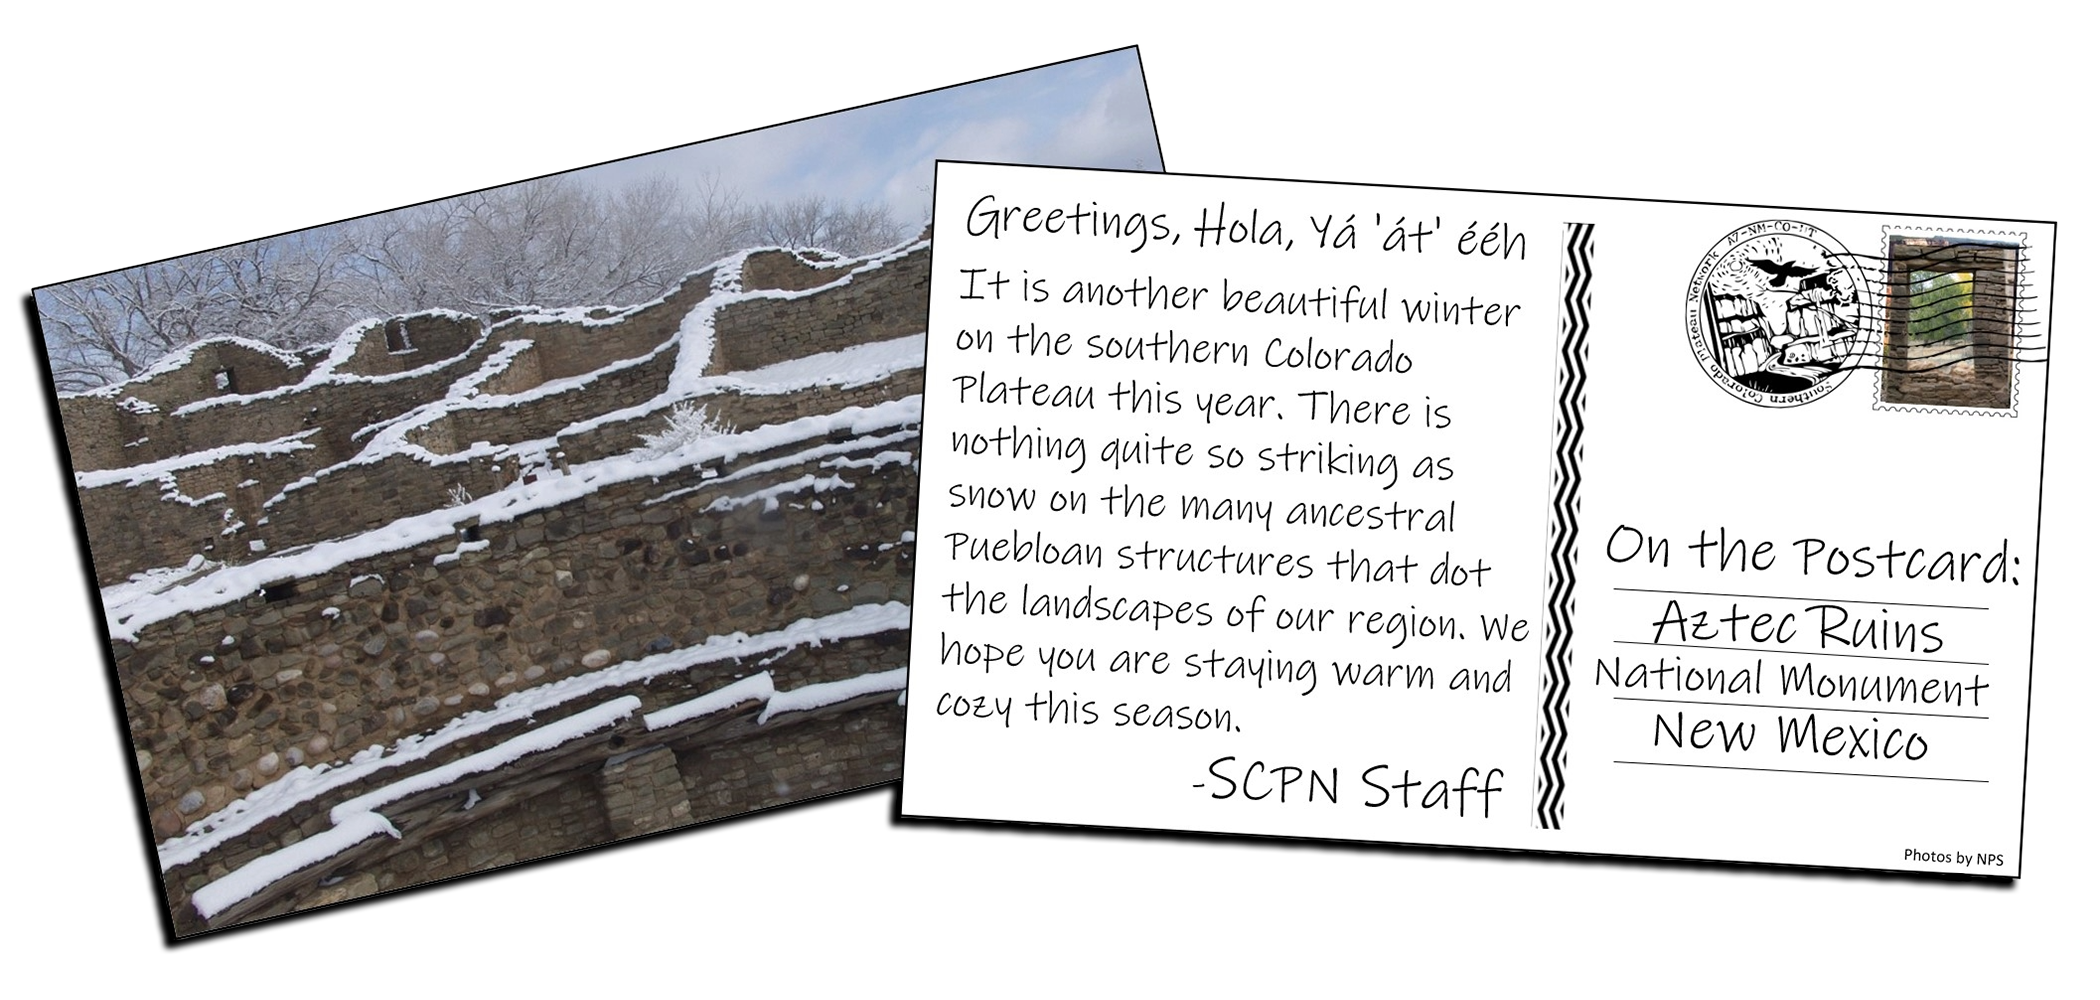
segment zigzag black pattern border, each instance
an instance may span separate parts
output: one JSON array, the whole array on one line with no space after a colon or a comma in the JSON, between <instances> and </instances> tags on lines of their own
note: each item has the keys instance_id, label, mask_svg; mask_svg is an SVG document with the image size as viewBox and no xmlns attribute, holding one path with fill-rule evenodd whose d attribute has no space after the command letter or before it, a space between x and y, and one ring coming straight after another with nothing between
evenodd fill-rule
<instances>
[{"instance_id":1,"label":"zigzag black pattern border","mask_svg":"<svg viewBox=\"0 0 2100 1000\"><path fill-rule=\"evenodd\" d=\"M1547 623L1542 670L1534 826L1544 829L1561 829L1564 815L1567 726L1576 549L1581 477L1582 446L1594 224L1566 223L1562 259L1561 332L1556 401L1552 509L1547 576Z\"/></svg>"}]
</instances>

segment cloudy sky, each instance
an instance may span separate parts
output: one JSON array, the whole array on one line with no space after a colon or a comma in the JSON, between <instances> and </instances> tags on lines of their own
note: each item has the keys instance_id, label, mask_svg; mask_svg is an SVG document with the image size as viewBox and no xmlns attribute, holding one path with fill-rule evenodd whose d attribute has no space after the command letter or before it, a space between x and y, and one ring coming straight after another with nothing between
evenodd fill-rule
<instances>
[{"instance_id":1,"label":"cloudy sky","mask_svg":"<svg viewBox=\"0 0 2100 1000\"><path fill-rule=\"evenodd\" d=\"M700 177L711 171L750 202L819 194L849 202L882 201L900 218L919 219L929 216L934 159L939 158L1160 170L1162 163L1135 48L1109 53L637 157L575 172L577 178L612 187L652 174Z\"/></svg>"}]
</instances>

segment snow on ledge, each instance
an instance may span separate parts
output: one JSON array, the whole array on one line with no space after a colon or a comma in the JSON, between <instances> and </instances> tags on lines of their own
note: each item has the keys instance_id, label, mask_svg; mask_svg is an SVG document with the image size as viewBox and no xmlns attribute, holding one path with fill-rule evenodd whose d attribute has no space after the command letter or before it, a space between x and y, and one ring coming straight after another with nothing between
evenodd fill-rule
<instances>
[{"instance_id":1,"label":"snow on ledge","mask_svg":"<svg viewBox=\"0 0 2100 1000\"><path fill-rule=\"evenodd\" d=\"M714 315L722 308L738 301L800 299L833 290L929 246L929 241L914 239L863 258L840 258L809 263L838 275L822 285L802 290L744 290L740 279L746 258L759 250L738 251L687 277L712 272L709 294L683 317L675 334L652 350L570 378L551 380L514 394L485 395L480 388L537 341L501 339L500 327L512 323L580 322L588 326L613 326L668 300L676 288L655 299L594 320L575 311L530 313L483 329L462 353L408 371L367 376L340 371L365 336L388 319L374 318L353 323L329 345L325 356L296 383L254 393L211 397L177 406L176 416L214 407L282 397L324 385L383 382L418 377L477 355L493 337L499 342L475 370L453 381L444 396L356 432L373 438L351 458L286 484L263 505L269 509L293 491L321 484L331 472L401 454L435 466L509 454L514 447L488 446L440 456L408 441L408 435L459 409L500 409L587 387L610 372L652 362L667 350L677 352L667 390L643 403L576 423L559 434L581 433L604 423L646 415L685 399L727 391L758 395L786 393L822 386L848 388L878 381L899 371L924 366L924 333L789 360L759 369L716 376L703 375L714 358ZM77 395L121 396L120 387L181 366L208 340L180 348L137 378ZM204 464L233 452L220 449L170 460L177 469ZM243 344L280 356L295 368L306 363L296 356L256 341ZM476 317L435 308L403 317L438 316L473 321ZM130 486L146 481L133 472Z\"/></svg>"},{"instance_id":2,"label":"snow on ledge","mask_svg":"<svg viewBox=\"0 0 2100 1000\"><path fill-rule=\"evenodd\" d=\"M643 716L646 727L653 731L726 710L747 702L768 702L777 694L770 671L762 671L699 697L664 708Z\"/></svg>"},{"instance_id":3,"label":"snow on ledge","mask_svg":"<svg viewBox=\"0 0 2100 1000\"><path fill-rule=\"evenodd\" d=\"M402 834L377 809L417 794L451 785L473 775L496 770L533 753L546 751L614 724L639 709L641 699L630 694L530 731L464 758L396 781L332 807L330 814L332 829L258 858L195 891L191 905L207 920L284 878L321 863L382 832L399 839ZM763 725L778 714L813 710L867 695L905 690L907 668L899 667L831 682L812 683L785 693L774 688L770 671L761 672L707 694L643 716L647 729L657 730L754 701L764 703L756 724Z\"/></svg>"},{"instance_id":4,"label":"snow on ledge","mask_svg":"<svg viewBox=\"0 0 2100 1000\"><path fill-rule=\"evenodd\" d=\"M530 754L552 748L614 724L639 709L641 700L631 694L535 729L460 760L397 781L336 806L330 813L332 829L260 857L197 890L191 897L192 906L207 920L285 877L322 862L379 833L402 836L390 821L376 811L379 806L480 773L494 770Z\"/></svg>"},{"instance_id":5,"label":"snow on ledge","mask_svg":"<svg viewBox=\"0 0 2100 1000\"><path fill-rule=\"evenodd\" d=\"M399 839L401 835L388 820L376 813L365 813L348 823L338 825L288 847L264 856L198 889L192 896L192 906L207 920L234 904L251 896L279 879L334 856L373 836L384 833Z\"/></svg>"},{"instance_id":6,"label":"snow on ledge","mask_svg":"<svg viewBox=\"0 0 2100 1000\"><path fill-rule=\"evenodd\" d=\"M781 713L807 711L839 703L869 694L904 690L907 668L898 667L830 682L813 683L788 691L780 691L773 686L771 671L764 671L698 697L645 715L644 722L650 731L660 730L751 702L764 705L757 719L760 726Z\"/></svg>"},{"instance_id":7,"label":"snow on ledge","mask_svg":"<svg viewBox=\"0 0 2100 1000\"><path fill-rule=\"evenodd\" d=\"M490 548L491 542L486 539L476 541L462 542L454 551L447 553L442 553L433 558L433 565L443 565L459 561L463 553L486 551Z\"/></svg>"},{"instance_id":8,"label":"snow on ledge","mask_svg":"<svg viewBox=\"0 0 2100 1000\"><path fill-rule=\"evenodd\" d=\"M82 490L117 484L134 487L178 471L206 466L227 458L244 456L263 457L287 454L305 450L313 450L316 446L304 440L320 432L317 427L284 437L257 443L243 442L197 451L154 462L119 468L81 472L75 474L76 486Z\"/></svg>"},{"instance_id":9,"label":"snow on ledge","mask_svg":"<svg viewBox=\"0 0 2100 1000\"><path fill-rule=\"evenodd\" d=\"M385 770L426 759L448 745L511 723L528 722L541 712L597 691L643 681L703 664L779 652L910 627L910 606L897 602L857 606L822 618L804 618L776 631L753 636L740 632L711 636L700 644L617 664L509 694L487 709L461 713L433 732L405 737L389 748L373 744L342 762L301 765L197 822L183 834L161 843L156 850L163 871L194 861L267 820L333 790ZM733 685L699 699L726 695ZM769 675L764 690L772 691Z\"/></svg>"},{"instance_id":10,"label":"snow on ledge","mask_svg":"<svg viewBox=\"0 0 2100 1000\"><path fill-rule=\"evenodd\" d=\"M331 823L339 825L412 795L448 785L468 776L495 770L532 753L545 751L613 724L641 708L639 696L627 695L531 730L489 748L447 764L398 780L333 807L330 812Z\"/></svg>"},{"instance_id":11,"label":"snow on ledge","mask_svg":"<svg viewBox=\"0 0 2100 1000\"><path fill-rule=\"evenodd\" d=\"M316 543L298 552L225 567L195 580L119 604L104 603L111 641L134 641L142 628L184 613L194 613L242 599L265 586L289 579L304 579L331 571L347 563L451 536L460 524L478 516L483 526L507 522L519 516L565 503L614 483L669 475L716 460L733 461L742 456L820 438L840 429L859 436L918 423L923 398L916 396L768 425L745 432L697 440L656 459L638 460L625 454L575 466L569 475L542 479L535 483L517 483L463 505L415 514L355 536Z\"/></svg>"},{"instance_id":12,"label":"snow on ledge","mask_svg":"<svg viewBox=\"0 0 2100 1000\"><path fill-rule=\"evenodd\" d=\"M778 693L768 700L757 720L761 726L777 714L810 710L842 702L865 695L893 691L902 691L905 687L907 668L898 667L890 670L870 673L837 681L809 684L791 691Z\"/></svg>"},{"instance_id":13,"label":"snow on ledge","mask_svg":"<svg viewBox=\"0 0 2100 1000\"><path fill-rule=\"evenodd\" d=\"M642 501L643 508L709 489L718 489L731 482L791 467L832 455L844 455L888 444L907 442L920 439L920 432L915 429L855 438L849 441L812 447L785 456L738 466L733 472L708 479L698 485L679 488ZM909 462L909 453L892 450L882 451L876 458L888 455L906 455ZM882 465L876 464L865 467L879 471ZM824 467L832 467L830 461L819 462Z\"/></svg>"}]
</instances>

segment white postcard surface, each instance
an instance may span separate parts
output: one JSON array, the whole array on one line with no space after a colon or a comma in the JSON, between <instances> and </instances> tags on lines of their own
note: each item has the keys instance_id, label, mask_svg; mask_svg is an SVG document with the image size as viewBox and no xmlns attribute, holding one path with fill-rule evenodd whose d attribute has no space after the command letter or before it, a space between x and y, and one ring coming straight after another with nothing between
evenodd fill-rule
<instances>
[{"instance_id":1,"label":"white postcard surface","mask_svg":"<svg viewBox=\"0 0 2100 1000\"><path fill-rule=\"evenodd\" d=\"M903 813L920 816L2018 877L2055 227L2052 223L950 163L937 176Z\"/></svg>"}]
</instances>

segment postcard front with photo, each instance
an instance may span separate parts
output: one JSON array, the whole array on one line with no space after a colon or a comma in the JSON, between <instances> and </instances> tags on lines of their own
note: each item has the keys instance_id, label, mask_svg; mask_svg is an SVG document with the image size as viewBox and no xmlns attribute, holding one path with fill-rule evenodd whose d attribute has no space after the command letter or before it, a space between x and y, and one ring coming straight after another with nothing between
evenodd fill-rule
<instances>
[{"instance_id":1,"label":"postcard front with photo","mask_svg":"<svg viewBox=\"0 0 2100 1000\"><path fill-rule=\"evenodd\" d=\"M1036 162L1158 170L1161 162L1136 49L1121 50L37 289L34 299L146 824L177 937L895 780L901 767L902 690L910 607L933 157L971 151Z\"/></svg>"}]
</instances>

